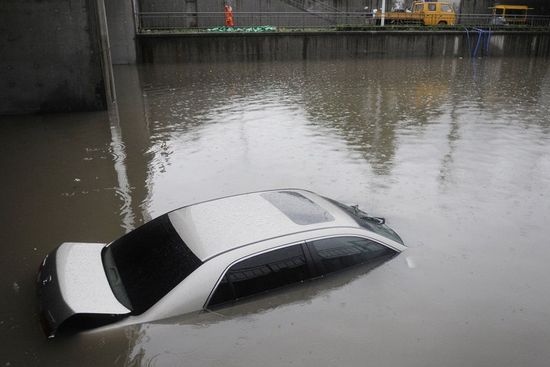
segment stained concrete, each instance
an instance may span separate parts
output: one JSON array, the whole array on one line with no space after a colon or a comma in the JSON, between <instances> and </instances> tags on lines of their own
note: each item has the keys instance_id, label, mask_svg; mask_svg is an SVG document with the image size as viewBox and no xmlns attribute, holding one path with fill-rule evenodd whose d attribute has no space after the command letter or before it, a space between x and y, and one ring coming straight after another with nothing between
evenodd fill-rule
<instances>
[{"instance_id":1,"label":"stained concrete","mask_svg":"<svg viewBox=\"0 0 550 367\"><path fill-rule=\"evenodd\" d=\"M138 62L148 63L201 62L232 61L318 59L359 58L400 57L468 57L477 44L478 34L459 31L442 31L436 32L416 31L390 32L376 31L366 32L339 32L242 34L138 35ZM546 32L493 32L490 39L488 52L479 47L477 56L493 56L498 57L517 56L550 57L550 35Z\"/></svg>"},{"instance_id":2,"label":"stained concrete","mask_svg":"<svg viewBox=\"0 0 550 367\"><path fill-rule=\"evenodd\" d=\"M104 80L101 39L98 21L98 4L96 0L1 0L0 5L0 13L2 17L0 24L0 97L0 114L70 111L103 110L107 108L107 97Z\"/></svg>"},{"instance_id":3,"label":"stained concrete","mask_svg":"<svg viewBox=\"0 0 550 367\"><path fill-rule=\"evenodd\" d=\"M111 57L113 64L130 64L135 63L136 59L135 38L135 31L134 12L132 0L105 0L105 5L108 25L110 46L111 52Z\"/></svg>"}]
</instances>

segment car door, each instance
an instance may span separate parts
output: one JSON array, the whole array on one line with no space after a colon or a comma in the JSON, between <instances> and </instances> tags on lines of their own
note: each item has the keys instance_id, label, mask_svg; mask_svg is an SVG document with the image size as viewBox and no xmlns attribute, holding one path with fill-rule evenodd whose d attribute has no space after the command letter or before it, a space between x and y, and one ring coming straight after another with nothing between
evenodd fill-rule
<instances>
[{"instance_id":1,"label":"car door","mask_svg":"<svg viewBox=\"0 0 550 367\"><path fill-rule=\"evenodd\" d=\"M436 3L426 3L422 5L424 5L423 14L423 19L424 25L430 26L431 25L435 25L436 23L436 7L437 9Z\"/></svg>"},{"instance_id":2,"label":"car door","mask_svg":"<svg viewBox=\"0 0 550 367\"><path fill-rule=\"evenodd\" d=\"M316 267L317 274L324 275L362 264L366 264L395 256L398 252L378 242L358 236L337 236L307 241L307 246Z\"/></svg>"},{"instance_id":3,"label":"car door","mask_svg":"<svg viewBox=\"0 0 550 367\"><path fill-rule=\"evenodd\" d=\"M312 278L316 275L311 259L305 247L305 243L299 243L262 252L239 260L230 265L222 275L206 304L207 309L220 307L229 303L270 291L302 282Z\"/></svg>"}]
</instances>

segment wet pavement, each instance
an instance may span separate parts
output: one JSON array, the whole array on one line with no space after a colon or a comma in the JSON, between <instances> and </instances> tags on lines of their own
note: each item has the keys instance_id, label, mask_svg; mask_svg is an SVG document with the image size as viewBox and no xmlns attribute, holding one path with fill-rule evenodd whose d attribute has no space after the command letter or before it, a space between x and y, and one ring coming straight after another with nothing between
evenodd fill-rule
<instances>
[{"instance_id":1,"label":"wet pavement","mask_svg":"<svg viewBox=\"0 0 550 367\"><path fill-rule=\"evenodd\" d=\"M125 66L115 68L119 109L110 113L80 113L0 118L0 155L2 204L0 244L1 287L0 316L0 366L114 365L119 366L279 366L283 365L340 366L547 366L550 359L550 285L548 281L550 257L550 68L546 59L403 59L233 64L200 64ZM169 210L200 200L248 191L285 187L305 188L363 208L374 215L383 216L411 248L375 269L359 269L212 313L197 314L109 331L74 335L48 340L42 335L35 308L34 278L41 259L63 241L109 242L138 225Z\"/></svg>"}]
</instances>

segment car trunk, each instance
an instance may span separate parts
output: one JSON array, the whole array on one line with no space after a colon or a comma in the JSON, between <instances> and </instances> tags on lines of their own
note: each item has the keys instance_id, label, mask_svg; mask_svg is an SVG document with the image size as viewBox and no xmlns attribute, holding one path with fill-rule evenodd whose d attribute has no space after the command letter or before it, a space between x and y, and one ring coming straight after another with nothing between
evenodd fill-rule
<instances>
[{"instance_id":1,"label":"car trunk","mask_svg":"<svg viewBox=\"0 0 550 367\"><path fill-rule=\"evenodd\" d=\"M65 327L81 323L95 326L109 322L128 314L132 311L119 302L113 293L105 272L101 254L105 245L97 243L64 243L55 250L45 257L40 266L37 278L37 289L39 300L39 313L44 331L48 337L54 337L61 326Z\"/></svg>"}]
</instances>

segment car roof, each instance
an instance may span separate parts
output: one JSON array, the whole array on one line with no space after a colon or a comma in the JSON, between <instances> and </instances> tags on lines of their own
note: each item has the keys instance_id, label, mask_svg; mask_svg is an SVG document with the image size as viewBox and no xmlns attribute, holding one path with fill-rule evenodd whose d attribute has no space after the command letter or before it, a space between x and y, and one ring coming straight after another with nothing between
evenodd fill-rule
<instances>
[{"instance_id":1,"label":"car roof","mask_svg":"<svg viewBox=\"0 0 550 367\"><path fill-rule=\"evenodd\" d=\"M500 4L489 8L492 9L503 9L520 10L531 9L526 5L504 5Z\"/></svg>"},{"instance_id":2,"label":"car roof","mask_svg":"<svg viewBox=\"0 0 550 367\"><path fill-rule=\"evenodd\" d=\"M359 227L356 221L343 210L326 199L312 192L298 189L281 189L256 192L220 198L191 205L174 211L168 214L171 222L175 229L186 244L201 261L205 261L224 252L246 245L273 238L295 233L335 227Z\"/></svg>"}]
</instances>

